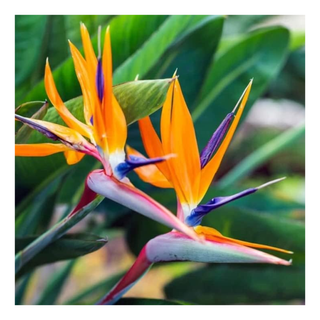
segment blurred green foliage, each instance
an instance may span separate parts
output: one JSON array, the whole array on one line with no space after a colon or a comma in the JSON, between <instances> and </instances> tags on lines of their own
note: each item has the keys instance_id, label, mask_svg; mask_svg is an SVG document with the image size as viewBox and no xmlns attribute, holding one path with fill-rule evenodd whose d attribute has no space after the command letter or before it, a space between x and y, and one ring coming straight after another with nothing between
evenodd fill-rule
<instances>
[{"instance_id":1,"label":"blurred green foliage","mask_svg":"<svg viewBox=\"0 0 320 320\"><path fill-rule=\"evenodd\" d=\"M81 47L79 23L84 22L89 30L95 48L97 44L97 29L100 24L103 30L110 24L113 56L114 84L131 81L139 74L139 80L170 78L177 67L182 89L194 120L200 150L227 113L231 111L250 79L254 78L252 91L242 119L242 134L235 137L216 177L204 200L233 193L282 176L289 177L279 186L274 186L229 204L204 218L204 225L214 227L225 235L248 241L268 244L294 251L292 267L244 265L210 265L177 278L165 286L164 291L168 300L136 299L121 299L117 304L173 304L177 301L194 304L287 304L293 300L304 304L304 272L305 238L304 215L304 127L296 127L285 132L282 128L246 128L245 119L253 104L263 98L292 100L304 108L305 90L305 59L304 32L294 32L282 26L259 27L259 23L269 21L272 16L81 16L15 16L16 107L24 104L17 112L29 116L37 112L46 98L43 81L45 58L49 58L58 89L64 101L70 100L66 104L79 119L83 118L80 87L75 74L67 40L71 40L76 46ZM78 165L67 167L63 155L57 154L46 158L16 158L16 251L48 230L58 205L66 205L64 213L68 213L79 199L86 175L100 164L86 156ZM29 273L17 279L16 304L22 304L36 266L64 259L72 259L54 274L34 303L41 304L56 304L78 256L99 249L104 243L96 243L100 231L107 229L111 233L114 228L124 230L128 247L135 256L152 237L168 231L167 228L105 199L96 210L103 222L86 221L85 233L93 234L89 240L82 235L66 235L59 239L47 237L46 249L39 252L21 271ZM87 304L96 302L122 277L122 273L104 280L67 300L65 304ZM176 200L173 190L155 188L142 182L132 172L130 180L139 187L175 213ZM128 127L128 144L143 152L138 125L134 123ZM38 117L62 123L50 104ZM139 112L152 100L157 110L161 105L164 97L148 98ZM27 142L39 142L43 139L37 132L27 133ZM157 130L159 129L160 111L151 115ZM59 237L69 230L78 220L59 232ZM143 101L144 91L136 105Z\"/></svg>"}]
</instances>

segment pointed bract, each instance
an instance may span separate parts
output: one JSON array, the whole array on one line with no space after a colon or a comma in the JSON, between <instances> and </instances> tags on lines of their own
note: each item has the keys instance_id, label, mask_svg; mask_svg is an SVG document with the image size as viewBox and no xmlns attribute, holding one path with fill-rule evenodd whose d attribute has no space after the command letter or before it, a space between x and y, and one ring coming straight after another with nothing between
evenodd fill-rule
<instances>
[{"instance_id":1,"label":"pointed bract","mask_svg":"<svg viewBox=\"0 0 320 320\"><path fill-rule=\"evenodd\" d=\"M167 209L144 193L138 189L127 183L119 181L112 177L108 177L102 170L97 170L90 173L87 181L88 185L91 190L127 207L154 220L166 225L171 228L178 230L195 240L200 241L193 229L188 227Z\"/></svg>"}]
</instances>

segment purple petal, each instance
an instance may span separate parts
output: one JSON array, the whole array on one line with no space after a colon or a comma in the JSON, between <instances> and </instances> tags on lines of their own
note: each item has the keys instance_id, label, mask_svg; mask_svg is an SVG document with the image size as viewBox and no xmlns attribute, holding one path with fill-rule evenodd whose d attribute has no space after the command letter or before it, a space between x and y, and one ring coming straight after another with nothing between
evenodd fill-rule
<instances>
[{"instance_id":1,"label":"purple petal","mask_svg":"<svg viewBox=\"0 0 320 320\"><path fill-rule=\"evenodd\" d=\"M102 68L102 60L100 59L99 58L98 63L96 77L96 86L98 94L98 95L100 102L102 102L104 90L104 80Z\"/></svg>"},{"instance_id":2,"label":"purple petal","mask_svg":"<svg viewBox=\"0 0 320 320\"><path fill-rule=\"evenodd\" d=\"M250 188L236 194L230 196L220 197L216 197L212 199L207 203L206 204L197 206L196 208L192 210L191 214L187 217L185 222L190 226L196 226L200 224L204 216L211 211L220 207L230 202L243 197L251 194L267 186L285 179L285 177L283 178L277 179L266 183L255 188Z\"/></svg>"},{"instance_id":3,"label":"purple petal","mask_svg":"<svg viewBox=\"0 0 320 320\"><path fill-rule=\"evenodd\" d=\"M231 196L221 197L216 197L212 199L207 203L206 204L197 206L186 219L186 223L191 226L196 226L200 224L202 220L203 217L211 211L230 202L245 196L253 193L259 190L255 188L251 188Z\"/></svg>"},{"instance_id":4,"label":"purple petal","mask_svg":"<svg viewBox=\"0 0 320 320\"><path fill-rule=\"evenodd\" d=\"M60 141L63 140L46 128L34 122L30 119L23 117L19 115L15 114L15 118L25 124L29 126L33 129L38 131L50 139L56 141L58 140Z\"/></svg>"},{"instance_id":5,"label":"purple petal","mask_svg":"<svg viewBox=\"0 0 320 320\"><path fill-rule=\"evenodd\" d=\"M213 134L211 138L205 147L202 151L200 156L201 164L201 168L205 167L205 166L209 161L211 157L218 147L226 132L228 128L230 123L234 117L234 113L233 112L228 114Z\"/></svg>"},{"instance_id":6,"label":"purple petal","mask_svg":"<svg viewBox=\"0 0 320 320\"><path fill-rule=\"evenodd\" d=\"M167 157L159 157L150 159L146 159L144 158L131 155L129 155L129 159L125 160L125 162L121 163L115 168L115 172L117 176L120 180L124 178L128 173L136 168L147 165L154 164L160 162L161 162L167 159Z\"/></svg>"}]
</instances>

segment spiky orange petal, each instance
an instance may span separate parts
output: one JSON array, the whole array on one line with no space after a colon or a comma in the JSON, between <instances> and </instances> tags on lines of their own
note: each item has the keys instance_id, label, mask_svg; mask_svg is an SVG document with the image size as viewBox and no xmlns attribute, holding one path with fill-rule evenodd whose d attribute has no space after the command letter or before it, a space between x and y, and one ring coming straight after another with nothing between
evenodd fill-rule
<instances>
[{"instance_id":1,"label":"spiky orange petal","mask_svg":"<svg viewBox=\"0 0 320 320\"><path fill-rule=\"evenodd\" d=\"M77 131L84 136L89 137L91 136L91 129L86 125L74 117L64 104L56 88L53 76L50 67L48 60L47 59L45 70L45 75L44 79L46 92L51 102L65 123L71 128Z\"/></svg>"},{"instance_id":2,"label":"spiky orange petal","mask_svg":"<svg viewBox=\"0 0 320 320\"><path fill-rule=\"evenodd\" d=\"M174 170L178 178L184 195L185 195L187 203L192 204L196 203L198 194L199 182L201 169L200 160L197 142L192 119L182 93L178 78L174 82L173 103L171 121L171 153L176 154L175 158L170 159L170 163L174 165Z\"/></svg>"},{"instance_id":3,"label":"spiky orange petal","mask_svg":"<svg viewBox=\"0 0 320 320\"><path fill-rule=\"evenodd\" d=\"M235 239L223 236L220 232L213 228L200 226L196 226L195 229L196 233L205 237L206 240L211 240L224 243L234 243L245 246L255 248L272 250L290 254L294 253L293 252L279 248L271 246L260 244L253 243Z\"/></svg>"},{"instance_id":4,"label":"spiky orange petal","mask_svg":"<svg viewBox=\"0 0 320 320\"><path fill-rule=\"evenodd\" d=\"M123 112L118 102L113 94L112 89L112 57L111 48L109 26L106 31L104 45L102 60L102 65L104 81L104 91L102 105L102 113L104 118L108 144L109 152L111 154L115 152L123 150L124 148L127 137L127 126L125 117Z\"/></svg>"},{"instance_id":5,"label":"spiky orange petal","mask_svg":"<svg viewBox=\"0 0 320 320\"><path fill-rule=\"evenodd\" d=\"M82 160L82 158L86 155L83 153L71 150L69 150L64 152L64 155L68 164L71 165L75 164Z\"/></svg>"},{"instance_id":6,"label":"spiky orange petal","mask_svg":"<svg viewBox=\"0 0 320 320\"><path fill-rule=\"evenodd\" d=\"M91 115L93 115L93 122L94 138L96 142L103 150L107 149L106 135L105 130L103 119L101 112L100 105L97 94L94 82L90 81L90 77L87 68L87 62L83 58L81 54L77 48L69 41L70 48L74 63L78 79L82 90L84 102L85 110L86 121L90 121Z\"/></svg>"},{"instance_id":7,"label":"spiky orange petal","mask_svg":"<svg viewBox=\"0 0 320 320\"><path fill-rule=\"evenodd\" d=\"M91 83L95 83L95 79L97 70L97 60L90 38L90 36L87 29L83 23L81 23L81 27L80 27L83 46L84 51L85 55L85 59L87 63L88 69L87 68Z\"/></svg>"},{"instance_id":8,"label":"spiky orange petal","mask_svg":"<svg viewBox=\"0 0 320 320\"><path fill-rule=\"evenodd\" d=\"M15 156L20 156L33 157L31 156L39 157L51 155L56 153L72 150L65 145L63 144L44 143L40 143L42 144L16 144L15 147Z\"/></svg>"}]
</instances>

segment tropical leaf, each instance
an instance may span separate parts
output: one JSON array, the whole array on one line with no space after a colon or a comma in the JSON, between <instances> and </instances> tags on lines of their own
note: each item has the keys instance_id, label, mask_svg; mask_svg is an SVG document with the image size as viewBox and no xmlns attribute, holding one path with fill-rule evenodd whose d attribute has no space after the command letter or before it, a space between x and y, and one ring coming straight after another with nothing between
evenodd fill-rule
<instances>
[{"instance_id":1,"label":"tropical leaf","mask_svg":"<svg viewBox=\"0 0 320 320\"><path fill-rule=\"evenodd\" d=\"M108 242L108 238L102 238L95 235L89 234L69 234L71 235L66 235L48 245L45 250L43 250L33 258L21 269L17 275L18 277L35 268L42 265L59 261L63 260L67 260L74 259L79 257L93 252L100 249ZM30 236L25 238L16 238L15 243L15 249L16 253L24 249L28 245L37 239L37 236Z\"/></svg>"},{"instance_id":2,"label":"tropical leaf","mask_svg":"<svg viewBox=\"0 0 320 320\"><path fill-rule=\"evenodd\" d=\"M43 40L45 33L45 26L47 22L48 17L44 15L17 15L15 18L15 80L16 86L21 85L34 71L37 67L37 64L41 54L41 48L43 44Z\"/></svg>"},{"instance_id":3,"label":"tropical leaf","mask_svg":"<svg viewBox=\"0 0 320 320\"><path fill-rule=\"evenodd\" d=\"M64 304L68 305L89 304L94 304L98 302L105 294L107 292L112 289L113 286L124 276L125 272L120 272L112 276L102 280L81 292L72 298L66 301Z\"/></svg>"},{"instance_id":4,"label":"tropical leaf","mask_svg":"<svg viewBox=\"0 0 320 320\"><path fill-rule=\"evenodd\" d=\"M282 304L291 300L299 299L303 303L305 296L305 277L304 268L292 266L288 267L268 265L232 265L212 265L192 272L175 279L164 288L167 299L181 300L199 304L207 304L216 305L222 304L226 305L239 304Z\"/></svg>"},{"instance_id":5,"label":"tropical leaf","mask_svg":"<svg viewBox=\"0 0 320 320\"><path fill-rule=\"evenodd\" d=\"M36 303L38 305L50 305L55 304L60 294L63 289L63 287L68 279L71 272L76 262L76 260L71 260L73 261L68 262L59 270L54 274L51 276L39 298Z\"/></svg>"},{"instance_id":6,"label":"tropical leaf","mask_svg":"<svg viewBox=\"0 0 320 320\"><path fill-rule=\"evenodd\" d=\"M111 38L113 51L113 67L114 71L135 53L149 38L160 25L166 21L166 16L141 16L117 16L110 21ZM73 62L71 56L66 60L53 71L53 75L57 85L57 88L63 100L66 101L80 95L81 92L75 72ZM40 97L46 97L43 79L23 98L23 102L26 101L36 100ZM75 25L72 25L78 29L73 32L74 37L70 38L71 42L75 38L75 45L78 41L78 48L80 45L80 33L79 22ZM114 74L113 83L118 84L121 82L129 81L135 79L136 73L133 77L124 79L123 81L118 81ZM98 39L96 34L89 30L93 34L92 41L94 48L97 48ZM103 23L102 34L104 34L107 25ZM64 45L68 45L66 38ZM111 31L115 29L115 33ZM97 31L97 26L94 31Z\"/></svg>"},{"instance_id":7,"label":"tropical leaf","mask_svg":"<svg viewBox=\"0 0 320 320\"><path fill-rule=\"evenodd\" d=\"M258 99L268 86L271 80L275 77L282 67L288 52L289 38L289 33L287 29L280 27L271 27L254 31L250 33L216 57L207 72L206 78L196 102L192 108L192 114L195 124L200 149L202 149L211 136L213 130L203 130L204 127L217 128L227 113L231 112L250 79L254 78L253 84L249 99L242 118L244 119L254 101Z\"/></svg>"},{"instance_id":8,"label":"tropical leaf","mask_svg":"<svg viewBox=\"0 0 320 320\"><path fill-rule=\"evenodd\" d=\"M204 80L204 75L212 59L220 40L221 35L224 22L224 17L220 16L197 16L198 20L194 21L193 25L188 28L166 51L148 74L148 77L156 78L171 77L174 71L178 68L179 81L183 89L185 99L189 106L193 103L199 91Z\"/></svg>"},{"instance_id":9,"label":"tropical leaf","mask_svg":"<svg viewBox=\"0 0 320 320\"><path fill-rule=\"evenodd\" d=\"M265 162L295 142L300 138L304 137L305 131L305 125L303 124L293 128L283 133L259 148L252 153L244 159L231 170L220 180L218 184L220 188L225 188L231 186L242 178L246 177L263 163Z\"/></svg>"},{"instance_id":10,"label":"tropical leaf","mask_svg":"<svg viewBox=\"0 0 320 320\"><path fill-rule=\"evenodd\" d=\"M16 273L28 262L46 247L51 243L62 237L65 233L80 221L84 218L100 204L103 199L103 196L97 196L94 200L87 205L80 209L72 215L65 218L56 224L46 232L37 238L28 245L22 250L17 253L15 257L15 269Z\"/></svg>"},{"instance_id":11,"label":"tropical leaf","mask_svg":"<svg viewBox=\"0 0 320 320\"><path fill-rule=\"evenodd\" d=\"M88 29L92 32L96 32L100 24L105 24L112 16L97 16L89 15L85 16L73 15L17 15L15 21L15 30L16 86L16 104L37 99L25 99L25 96L33 92L33 88L40 80L43 76L44 68L44 62L47 56L50 58L51 67L54 68L67 58L69 54L68 39L72 39L76 45L81 43L80 38L79 26L81 21L85 22ZM38 96L46 97L43 94Z\"/></svg>"},{"instance_id":12,"label":"tropical leaf","mask_svg":"<svg viewBox=\"0 0 320 320\"><path fill-rule=\"evenodd\" d=\"M24 300L24 297L32 275L32 273L29 273L27 274L17 282L15 290L15 305L19 305L23 304Z\"/></svg>"}]
</instances>

